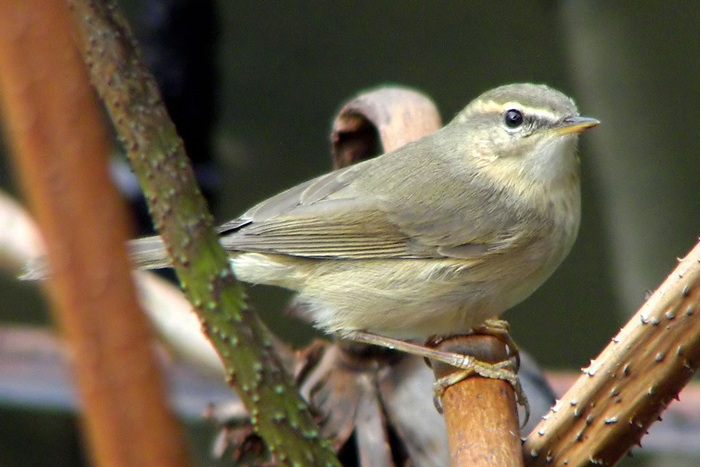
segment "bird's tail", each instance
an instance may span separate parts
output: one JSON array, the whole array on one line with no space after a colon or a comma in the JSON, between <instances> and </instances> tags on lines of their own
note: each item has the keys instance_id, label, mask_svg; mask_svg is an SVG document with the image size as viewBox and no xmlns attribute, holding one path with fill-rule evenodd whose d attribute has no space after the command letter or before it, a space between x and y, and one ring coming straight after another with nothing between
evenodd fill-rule
<instances>
[{"instance_id":1,"label":"bird's tail","mask_svg":"<svg viewBox=\"0 0 701 467\"><path fill-rule=\"evenodd\" d=\"M128 253L132 264L135 269L157 269L171 267L171 263L162 240L159 236L154 236L133 240L127 242ZM24 272L19 278L22 280L45 280L50 274L48 263L45 257L41 256L28 262L24 267Z\"/></svg>"},{"instance_id":2,"label":"bird's tail","mask_svg":"<svg viewBox=\"0 0 701 467\"><path fill-rule=\"evenodd\" d=\"M127 243L129 257L135 269L154 269L167 268L173 266L169 258L164 244L160 236L153 236L132 240Z\"/></svg>"}]
</instances>

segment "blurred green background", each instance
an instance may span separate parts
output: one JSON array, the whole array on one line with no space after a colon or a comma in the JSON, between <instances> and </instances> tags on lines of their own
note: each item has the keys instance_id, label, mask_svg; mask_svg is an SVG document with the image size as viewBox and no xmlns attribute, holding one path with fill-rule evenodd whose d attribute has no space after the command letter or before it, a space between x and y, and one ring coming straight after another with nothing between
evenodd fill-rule
<instances>
[{"instance_id":1,"label":"blurred green background","mask_svg":"<svg viewBox=\"0 0 701 467\"><path fill-rule=\"evenodd\" d=\"M647 290L654 289L697 241L699 233L699 3L694 1L666 2L642 1L590 2L572 1L462 2L214 2L219 40L215 50L202 50L202 54L214 54L216 69L214 82L216 118L211 144L220 181L214 211L219 222L235 217L252 204L330 168L329 137L331 119L346 100L362 90L389 82L418 88L434 99L446 122L479 93L501 84L526 81L548 84L575 98L582 114L600 119L603 124L581 138L583 185L583 217L580 236L569 258L550 280L528 300L507 313L515 339L548 369L585 367L643 301ZM33 285L19 284L8 274L0 275L0 323L45 322L44 304ZM312 333L308 325L279 316L289 295L276 289L253 287L251 293L253 303L279 335L302 343ZM143 1L124 3L134 23L143 23L143 14L154 14ZM0 161L1 189L17 192L4 156ZM7 439L4 416L0 420L0 451Z\"/></svg>"}]
</instances>

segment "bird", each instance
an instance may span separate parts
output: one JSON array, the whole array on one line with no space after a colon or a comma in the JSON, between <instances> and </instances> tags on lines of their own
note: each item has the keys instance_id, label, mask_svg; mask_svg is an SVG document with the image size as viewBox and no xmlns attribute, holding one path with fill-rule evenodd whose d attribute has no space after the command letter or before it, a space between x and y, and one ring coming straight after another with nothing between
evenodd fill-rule
<instances>
[{"instance_id":1,"label":"bird","mask_svg":"<svg viewBox=\"0 0 701 467\"><path fill-rule=\"evenodd\" d=\"M527 298L547 280L572 249L580 224L580 176L577 142L579 134L599 124L598 120L580 116L573 99L545 85L518 82L488 90L472 101L444 127L412 143L369 160L313 178L265 200L219 228L220 242L228 252L236 276L247 283L272 285L294 290L315 327L341 337L366 332L394 339L411 340L462 333L481 326ZM156 236L129 242L130 255L135 267L148 269L171 266L162 240Z\"/></svg>"}]
</instances>

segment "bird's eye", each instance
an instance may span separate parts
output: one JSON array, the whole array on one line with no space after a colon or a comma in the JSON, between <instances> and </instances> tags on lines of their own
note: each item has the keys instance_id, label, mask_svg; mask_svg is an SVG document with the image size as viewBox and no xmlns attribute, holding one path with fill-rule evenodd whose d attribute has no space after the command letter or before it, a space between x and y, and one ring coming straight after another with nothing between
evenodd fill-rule
<instances>
[{"instance_id":1,"label":"bird's eye","mask_svg":"<svg viewBox=\"0 0 701 467\"><path fill-rule=\"evenodd\" d=\"M505 125L508 127L506 128L515 129L519 127L523 124L524 119L523 114L519 111L515 109L511 109L506 111L505 116Z\"/></svg>"}]
</instances>

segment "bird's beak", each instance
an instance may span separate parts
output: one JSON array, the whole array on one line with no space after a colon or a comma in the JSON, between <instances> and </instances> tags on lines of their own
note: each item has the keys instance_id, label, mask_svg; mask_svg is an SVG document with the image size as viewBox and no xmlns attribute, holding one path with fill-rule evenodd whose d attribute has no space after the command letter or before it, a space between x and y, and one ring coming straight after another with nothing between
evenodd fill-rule
<instances>
[{"instance_id":1,"label":"bird's beak","mask_svg":"<svg viewBox=\"0 0 701 467\"><path fill-rule=\"evenodd\" d=\"M563 135L583 132L600 124L598 120L592 118L576 116L564 118L561 124L553 130L559 135Z\"/></svg>"}]
</instances>

